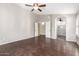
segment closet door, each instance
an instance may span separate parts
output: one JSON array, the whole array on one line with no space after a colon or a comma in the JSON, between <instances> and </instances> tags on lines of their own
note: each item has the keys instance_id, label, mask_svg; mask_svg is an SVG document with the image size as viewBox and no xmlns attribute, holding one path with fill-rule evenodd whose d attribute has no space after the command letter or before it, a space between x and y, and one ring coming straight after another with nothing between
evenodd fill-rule
<instances>
[{"instance_id":1,"label":"closet door","mask_svg":"<svg viewBox=\"0 0 79 59\"><path fill-rule=\"evenodd\" d=\"M50 25L50 21L46 22L46 28L45 26L46 34L45 36L49 38L51 37L50 33L51 35Z\"/></svg>"}]
</instances>

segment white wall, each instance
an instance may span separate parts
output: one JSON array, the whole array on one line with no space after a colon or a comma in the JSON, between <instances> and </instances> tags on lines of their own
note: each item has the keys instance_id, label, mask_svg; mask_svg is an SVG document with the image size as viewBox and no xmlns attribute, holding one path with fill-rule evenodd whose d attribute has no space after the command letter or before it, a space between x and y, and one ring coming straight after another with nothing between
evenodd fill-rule
<instances>
[{"instance_id":1,"label":"white wall","mask_svg":"<svg viewBox=\"0 0 79 59\"><path fill-rule=\"evenodd\" d=\"M50 29L51 25L49 20L47 23L46 21L46 26L45 31L46 29L45 33L46 31L46 37L51 38L51 29L50 31L51 27Z\"/></svg>"},{"instance_id":2,"label":"white wall","mask_svg":"<svg viewBox=\"0 0 79 59\"><path fill-rule=\"evenodd\" d=\"M79 15L78 13L76 20L76 24L77 28L76 29L76 34L79 38Z\"/></svg>"},{"instance_id":3,"label":"white wall","mask_svg":"<svg viewBox=\"0 0 79 59\"><path fill-rule=\"evenodd\" d=\"M35 36L38 36L38 23L35 23Z\"/></svg>"},{"instance_id":4,"label":"white wall","mask_svg":"<svg viewBox=\"0 0 79 59\"><path fill-rule=\"evenodd\" d=\"M79 46L79 13L77 14L76 25L76 37L77 41L76 41Z\"/></svg>"},{"instance_id":5,"label":"white wall","mask_svg":"<svg viewBox=\"0 0 79 59\"><path fill-rule=\"evenodd\" d=\"M7 4L4 3L0 4L0 45L3 44L12 42L20 40L29 38L34 36L34 23L32 14L25 9L21 8L22 7L15 5L17 4Z\"/></svg>"},{"instance_id":6,"label":"white wall","mask_svg":"<svg viewBox=\"0 0 79 59\"><path fill-rule=\"evenodd\" d=\"M67 15L67 19L66 26L66 40L69 41L75 41L76 43L76 15L72 15L74 14L70 15Z\"/></svg>"},{"instance_id":7,"label":"white wall","mask_svg":"<svg viewBox=\"0 0 79 59\"><path fill-rule=\"evenodd\" d=\"M35 22L45 22L50 20L50 16L48 15L41 15L35 14Z\"/></svg>"},{"instance_id":8,"label":"white wall","mask_svg":"<svg viewBox=\"0 0 79 59\"><path fill-rule=\"evenodd\" d=\"M57 33L56 29L57 27L55 21L56 23L56 16L55 15L51 15L51 24L52 22L51 27L52 27L51 34L52 32L51 36L52 34L51 38L54 39L58 38L57 37L57 35L56 31Z\"/></svg>"}]
</instances>

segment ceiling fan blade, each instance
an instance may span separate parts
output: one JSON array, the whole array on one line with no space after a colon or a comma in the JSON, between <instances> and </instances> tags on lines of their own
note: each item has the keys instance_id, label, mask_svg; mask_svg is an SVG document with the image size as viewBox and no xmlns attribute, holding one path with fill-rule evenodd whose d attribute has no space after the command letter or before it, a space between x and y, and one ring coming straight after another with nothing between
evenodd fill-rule
<instances>
[{"instance_id":1,"label":"ceiling fan blade","mask_svg":"<svg viewBox=\"0 0 79 59\"><path fill-rule=\"evenodd\" d=\"M24 5L27 6L32 7L32 5L26 4Z\"/></svg>"},{"instance_id":2,"label":"ceiling fan blade","mask_svg":"<svg viewBox=\"0 0 79 59\"><path fill-rule=\"evenodd\" d=\"M34 11L34 7L33 9L30 11Z\"/></svg>"},{"instance_id":3,"label":"ceiling fan blade","mask_svg":"<svg viewBox=\"0 0 79 59\"><path fill-rule=\"evenodd\" d=\"M46 7L46 4L41 4L43 5L39 5L39 7Z\"/></svg>"},{"instance_id":4,"label":"ceiling fan blade","mask_svg":"<svg viewBox=\"0 0 79 59\"><path fill-rule=\"evenodd\" d=\"M42 10L38 8L38 9L41 13Z\"/></svg>"}]
</instances>

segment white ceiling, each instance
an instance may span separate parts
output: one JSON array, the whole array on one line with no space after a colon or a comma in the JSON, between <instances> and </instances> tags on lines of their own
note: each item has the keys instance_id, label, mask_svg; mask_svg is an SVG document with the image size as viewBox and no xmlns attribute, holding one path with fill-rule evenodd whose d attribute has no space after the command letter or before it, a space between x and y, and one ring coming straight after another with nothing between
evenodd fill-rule
<instances>
[{"instance_id":1,"label":"white ceiling","mask_svg":"<svg viewBox=\"0 0 79 59\"><path fill-rule=\"evenodd\" d=\"M32 11L35 13L40 14L73 14L78 12L79 10L79 3L46 3L46 7L40 9L44 10L41 12L34 10L36 11ZM32 8L24 5L25 4L17 4L30 11L31 11Z\"/></svg>"}]
</instances>

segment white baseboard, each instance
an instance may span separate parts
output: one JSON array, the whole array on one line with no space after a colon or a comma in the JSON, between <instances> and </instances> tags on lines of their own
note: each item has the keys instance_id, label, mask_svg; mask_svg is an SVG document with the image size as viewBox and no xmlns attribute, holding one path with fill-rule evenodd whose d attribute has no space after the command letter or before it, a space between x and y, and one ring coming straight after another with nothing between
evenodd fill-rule
<instances>
[{"instance_id":1,"label":"white baseboard","mask_svg":"<svg viewBox=\"0 0 79 59\"><path fill-rule=\"evenodd\" d=\"M0 45L2 45L14 42L27 39L32 38L35 36L31 36L31 37L19 39L14 40L10 41L5 41L1 43L0 41Z\"/></svg>"}]
</instances>

